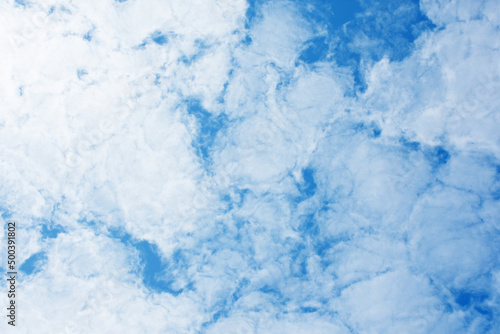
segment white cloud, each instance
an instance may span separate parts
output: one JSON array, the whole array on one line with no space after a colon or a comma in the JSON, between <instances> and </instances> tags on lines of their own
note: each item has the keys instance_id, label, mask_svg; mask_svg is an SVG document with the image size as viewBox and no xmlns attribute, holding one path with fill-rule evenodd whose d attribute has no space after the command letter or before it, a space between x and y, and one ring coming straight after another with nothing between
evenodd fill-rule
<instances>
[{"instance_id":1,"label":"white cloud","mask_svg":"<svg viewBox=\"0 0 500 334\"><path fill-rule=\"evenodd\" d=\"M307 65L298 60L308 40L326 31L308 20L293 2L272 2L257 7L257 14L245 29L246 1L133 1L121 2L76 3L34 2L24 8L11 2L0 4L2 65L0 69L0 211L19 220L21 261L41 250L48 259L40 272L24 278L20 287L19 331L25 333L111 333L167 333L227 332L246 333L441 332L468 331L487 332L497 320L498 296L498 234L499 112L498 13L493 1L421 1L421 8L439 28L421 33L410 56L400 60L361 61L367 91L353 95L354 73L327 60ZM171 289L180 293L150 291L143 281L145 261L138 243L141 239L157 246ZM206 120L189 113L185 100L199 99L208 119L226 116L205 159L193 148ZM42 239L40 222L63 225L64 231L55 238ZM367 38L362 48L380 47L378 41ZM128 240L112 234L116 230L127 234ZM251 43L241 43L248 34Z\"/></svg>"}]
</instances>

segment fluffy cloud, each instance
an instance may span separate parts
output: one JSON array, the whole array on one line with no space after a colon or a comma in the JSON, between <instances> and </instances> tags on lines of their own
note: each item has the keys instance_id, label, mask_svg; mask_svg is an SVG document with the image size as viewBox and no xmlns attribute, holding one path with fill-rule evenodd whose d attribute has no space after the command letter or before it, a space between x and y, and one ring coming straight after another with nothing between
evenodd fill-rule
<instances>
[{"instance_id":1,"label":"fluffy cloud","mask_svg":"<svg viewBox=\"0 0 500 334\"><path fill-rule=\"evenodd\" d=\"M55 333L204 333L493 332L498 322L498 289L499 113L498 12L493 1L407 1L384 6L363 1L343 18L318 2L170 1L106 1L95 3L48 1L6 2L0 7L2 59L0 93L3 102L0 121L0 210L3 222L16 218L19 224L19 260L25 264L20 275L19 328L20 332Z\"/></svg>"}]
</instances>

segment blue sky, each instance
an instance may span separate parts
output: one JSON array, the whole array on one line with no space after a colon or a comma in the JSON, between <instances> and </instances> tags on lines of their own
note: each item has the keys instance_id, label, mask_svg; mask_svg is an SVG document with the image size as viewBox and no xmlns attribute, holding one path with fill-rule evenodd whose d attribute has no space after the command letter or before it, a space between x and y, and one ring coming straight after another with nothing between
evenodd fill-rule
<instances>
[{"instance_id":1,"label":"blue sky","mask_svg":"<svg viewBox=\"0 0 500 334\"><path fill-rule=\"evenodd\" d=\"M500 325L500 233L500 116L499 10L495 0L355 1L174 0L114 1L32 0L0 3L0 97L0 215L4 230L9 219L18 220L19 333L485 333L496 333ZM14 331L2 321L2 333Z\"/></svg>"}]
</instances>

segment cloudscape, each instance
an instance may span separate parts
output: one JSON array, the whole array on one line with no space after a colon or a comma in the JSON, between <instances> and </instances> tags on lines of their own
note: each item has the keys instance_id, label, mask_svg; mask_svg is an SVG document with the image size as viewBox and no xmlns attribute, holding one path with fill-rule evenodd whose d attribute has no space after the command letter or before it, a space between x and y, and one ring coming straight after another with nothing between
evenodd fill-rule
<instances>
[{"instance_id":1,"label":"cloudscape","mask_svg":"<svg viewBox=\"0 0 500 334\"><path fill-rule=\"evenodd\" d=\"M66 334L119 333L293 334L382 333L500 333L500 5L495 0L5 0L0 1L0 136L1 310L0 333Z\"/></svg>"}]
</instances>

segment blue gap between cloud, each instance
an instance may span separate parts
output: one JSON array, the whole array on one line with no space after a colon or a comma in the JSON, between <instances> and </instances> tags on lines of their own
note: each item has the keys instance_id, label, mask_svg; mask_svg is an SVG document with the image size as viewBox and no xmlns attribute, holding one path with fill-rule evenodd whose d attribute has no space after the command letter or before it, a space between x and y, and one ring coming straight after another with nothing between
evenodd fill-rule
<instances>
[{"instance_id":1,"label":"blue gap between cloud","mask_svg":"<svg viewBox=\"0 0 500 334\"><path fill-rule=\"evenodd\" d=\"M150 290L156 292L165 292L176 296L183 292L183 288L177 290L172 287L174 281L173 277L168 277L170 269L172 269L169 262L163 261L161 257L157 246L145 240L138 241L133 239L131 235L118 229L110 229L110 235L114 238L119 239L124 244L134 247L139 253L139 257L142 265L143 284ZM176 265L180 265L180 261L181 257L180 253L174 253L173 261Z\"/></svg>"},{"instance_id":2,"label":"blue gap between cloud","mask_svg":"<svg viewBox=\"0 0 500 334\"><path fill-rule=\"evenodd\" d=\"M60 225L54 225L51 221L51 224L42 224L41 227L41 231L42 239L52 238L57 238L58 234L65 232L64 228Z\"/></svg>"},{"instance_id":3,"label":"blue gap between cloud","mask_svg":"<svg viewBox=\"0 0 500 334\"><path fill-rule=\"evenodd\" d=\"M399 61L410 55L413 50L415 40L423 31L435 29L437 27L420 11L419 0L390 0L382 2L371 2L342 0L336 1L311 0L307 1L296 1L297 6L301 9L301 14L315 26L322 26L327 28L327 37L322 34L306 42L306 47L298 59L310 65L322 60L334 60L339 66L350 67L353 71L355 90L362 92L367 88L363 75L363 71L360 67L361 62L370 62L377 61L386 55L390 60ZM353 42L361 36L371 41L365 46L357 45Z\"/></svg>"},{"instance_id":4,"label":"blue gap between cloud","mask_svg":"<svg viewBox=\"0 0 500 334\"><path fill-rule=\"evenodd\" d=\"M197 137L193 142L193 146L197 149L197 153L202 159L206 160L209 158L210 150L214 142L218 132L223 128L224 128L227 122L227 117L224 113L216 116L213 115L203 108L199 100L194 98L190 99L186 100L188 114L195 117L199 126Z\"/></svg>"},{"instance_id":5,"label":"blue gap between cloud","mask_svg":"<svg viewBox=\"0 0 500 334\"><path fill-rule=\"evenodd\" d=\"M22 272L26 275L31 275L40 271L42 265L47 261L47 257L45 252L41 251L32 255L22 263L19 269Z\"/></svg>"}]
</instances>

